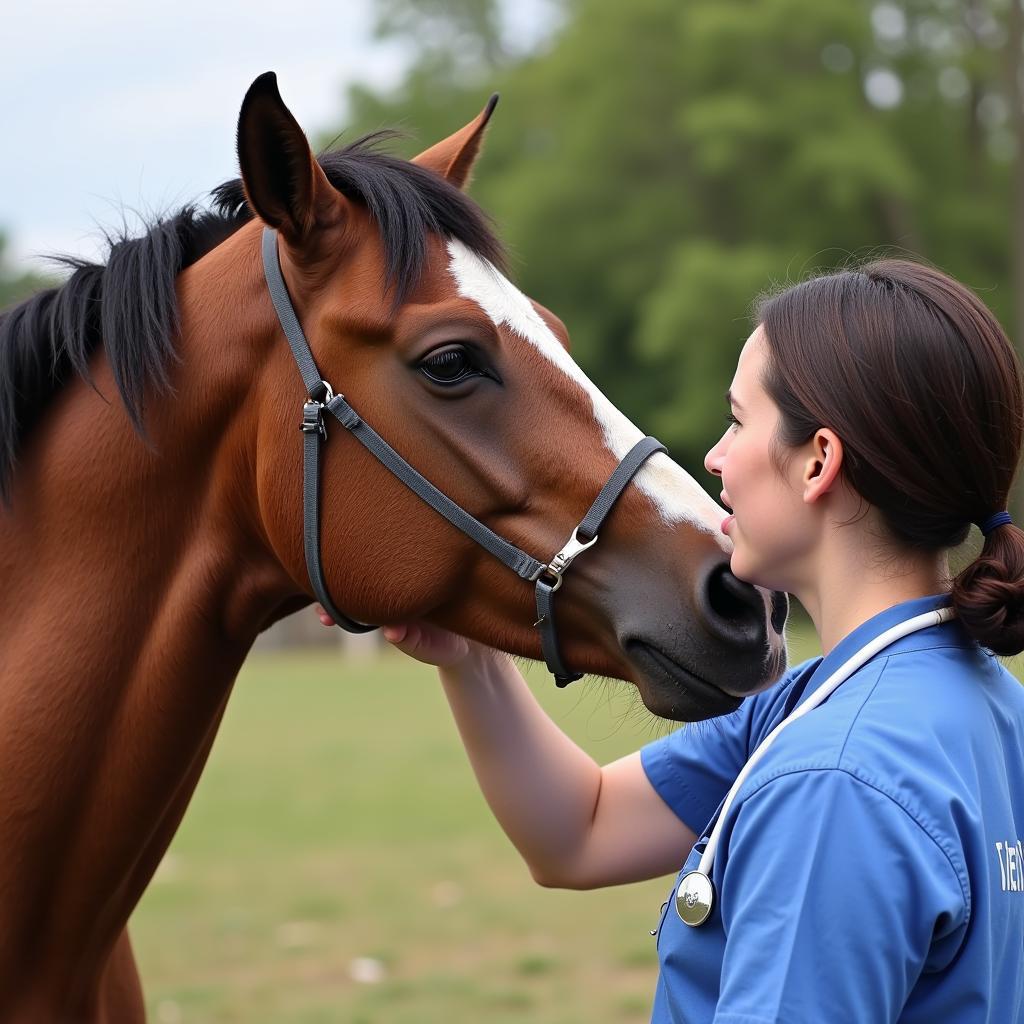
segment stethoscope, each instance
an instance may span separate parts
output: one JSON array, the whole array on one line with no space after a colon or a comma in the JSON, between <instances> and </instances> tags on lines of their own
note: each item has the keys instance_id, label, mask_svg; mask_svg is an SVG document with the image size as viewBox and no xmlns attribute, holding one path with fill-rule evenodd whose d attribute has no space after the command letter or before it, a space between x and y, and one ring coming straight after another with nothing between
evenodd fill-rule
<instances>
[{"instance_id":1,"label":"stethoscope","mask_svg":"<svg viewBox=\"0 0 1024 1024\"><path fill-rule=\"evenodd\" d=\"M723 825L737 793L770 746L783 729L818 706L850 676L880 651L897 640L914 632L949 621L955 614L950 607L924 613L898 623L875 638L854 654L817 688L811 694L797 709L779 723L754 751L736 778L724 800L718 817L697 868L686 873L680 881L675 894L675 907L684 924L694 927L702 925L710 915L715 899L715 891L711 876L715 855Z\"/></svg>"}]
</instances>

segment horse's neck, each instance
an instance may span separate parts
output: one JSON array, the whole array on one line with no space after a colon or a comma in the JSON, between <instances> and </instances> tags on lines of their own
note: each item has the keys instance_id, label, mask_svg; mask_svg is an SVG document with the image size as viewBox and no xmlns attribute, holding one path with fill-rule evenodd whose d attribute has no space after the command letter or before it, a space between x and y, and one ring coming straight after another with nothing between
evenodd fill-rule
<instances>
[{"instance_id":1,"label":"horse's neck","mask_svg":"<svg viewBox=\"0 0 1024 1024\"><path fill-rule=\"evenodd\" d=\"M258 631L295 596L255 527L243 402L248 384L245 360L225 342L219 353L200 337L196 309L184 302L182 360L174 373L175 399L149 398L147 419L153 447L143 444L129 425L104 362L94 366L99 394L80 382L67 386L25 447L15 482L13 512L0 511L0 804L0 891L25 894L0 920L0 993L5 989L6 953L34 928L38 963L92 956L116 937L169 842L198 778L238 668ZM53 935L38 934L40 920L54 921ZM46 948L49 943L67 943L72 935L76 950Z\"/></svg>"},{"instance_id":2,"label":"horse's neck","mask_svg":"<svg viewBox=\"0 0 1024 1024\"><path fill-rule=\"evenodd\" d=\"M266 289L251 267L240 274L238 254L254 249L233 237L178 278L182 328L177 361L169 367L173 391L166 395L147 389L144 440L132 427L117 395L109 366L98 354L92 367L96 388L76 379L56 396L22 452L16 480L12 515L0 509L0 577L8 584L0 594L0 622L35 614L35 600L48 602L50 620L60 624L59 635L83 636L82 630L117 630L122 652L160 630L161 621L193 615L223 641L248 646L291 587L263 535L256 505L254 381L259 377L259 337L268 330L250 310ZM0 630L0 665L11 633ZM175 633L185 648L194 634Z\"/></svg>"}]
</instances>

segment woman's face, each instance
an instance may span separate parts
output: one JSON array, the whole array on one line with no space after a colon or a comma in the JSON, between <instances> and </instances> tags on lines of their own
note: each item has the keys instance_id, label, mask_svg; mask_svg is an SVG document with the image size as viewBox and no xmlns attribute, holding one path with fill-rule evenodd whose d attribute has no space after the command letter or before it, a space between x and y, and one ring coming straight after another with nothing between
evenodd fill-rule
<instances>
[{"instance_id":1,"label":"woman's face","mask_svg":"<svg viewBox=\"0 0 1024 1024\"><path fill-rule=\"evenodd\" d=\"M731 425L705 458L706 469L723 480L722 502L732 513L721 526L734 544L730 568L739 579L770 589L793 592L798 589L816 525L802 497L801 478L803 459L794 456L781 473L770 457L779 421L779 410L761 384L768 352L760 325L745 342L729 392Z\"/></svg>"}]
</instances>

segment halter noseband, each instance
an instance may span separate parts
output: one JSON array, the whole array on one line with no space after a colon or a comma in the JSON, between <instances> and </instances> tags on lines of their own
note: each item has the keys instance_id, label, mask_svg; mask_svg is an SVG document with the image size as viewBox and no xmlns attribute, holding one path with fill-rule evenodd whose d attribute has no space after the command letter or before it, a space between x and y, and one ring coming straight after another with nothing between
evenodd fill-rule
<instances>
[{"instance_id":1,"label":"halter noseband","mask_svg":"<svg viewBox=\"0 0 1024 1024\"><path fill-rule=\"evenodd\" d=\"M320 516L319 511L320 449L327 436L324 412L328 412L389 470L437 512L526 581L534 583L541 644L546 663L560 687L582 677L582 673L571 673L562 662L557 642L553 611L553 595L561 586L564 573L579 554L596 544L600 528L619 496L649 456L666 448L653 437L644 437L623 458L561 550L547 564L539 561L498 535L441 492L389 446L321 376L290 299L280 268L276 231L265 226L262 241L263 267L270 295L300 371L308 395L302 414L304 484L303 489L304 546L307 569L316 597L336 623L350 632L363 633L378 627L357 622L342 613L331 600L323 576L320 552Z\"/></svg>"}]
</instances>

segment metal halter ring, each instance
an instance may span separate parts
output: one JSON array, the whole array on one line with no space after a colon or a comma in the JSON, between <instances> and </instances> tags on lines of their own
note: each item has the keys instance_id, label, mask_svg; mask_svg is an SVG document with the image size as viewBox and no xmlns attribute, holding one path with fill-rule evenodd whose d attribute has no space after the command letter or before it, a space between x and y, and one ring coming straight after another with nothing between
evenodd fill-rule
<instances>
[{"instance_id":1,"label":"metal halter ring","mask_svg":"<svg viewBox=\"0 0 1024 1024\"><path fill-rule=\"evenodd\" d=\"M553 557L551 561L542 571L539 578L543 579L547 576L554 577L554 582L551 586L552 593L556 591L562 586L564 572L578 555L593 546L598 540L597 533L588 541L579 541L577 527L561 550Z\"/></svg>"},{"instance_id":2,"label":"metal halter ring","mask_svg":"<svg viewBox=\"0 0 1024 1024\"><path fill-rule=\"evenodd\" d=\"M307 401L311 402L318 401L318 404L325 405L331 401L335 397L331 384L325 380L321 380L320 383L324 393L323 398L319 400L313 398L311 393Z\"/></svg>"},{"instance_id":3,"label":"metal halter ring","mask_svg":"<svg viewBox=\"0 0 1024 1024\"><path fill-rule=\"evenodd\" d=\"M318 433L322 438L326 438L326 429L323 417L324 408L334 397L333 389L327 381L321 380L320 387L311 390L323 390L323 399L317 400L310 394L303 405L303 414L300 428L303 433Z\"/></svg>"}]
</instances>

